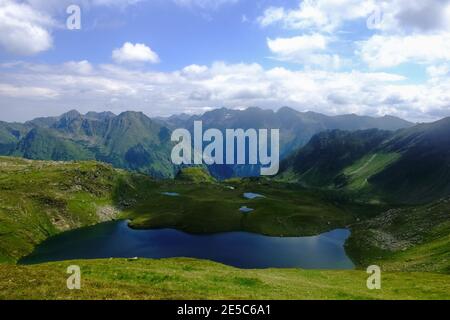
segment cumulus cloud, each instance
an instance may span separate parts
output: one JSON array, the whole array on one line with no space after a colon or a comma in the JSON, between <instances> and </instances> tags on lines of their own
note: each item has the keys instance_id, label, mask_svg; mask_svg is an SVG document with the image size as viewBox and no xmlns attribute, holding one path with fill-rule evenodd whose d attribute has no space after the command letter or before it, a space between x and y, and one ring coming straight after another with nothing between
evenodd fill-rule
<instances>
[{"instance_id":1,"label":"cumulus cloud","mask_svg":"<svg viewBox=\"0 0 450 320\"><path fill-rule=\"evenodd\" d=\"M356 56L373 68L385 68L394 67L404 63L425 64L425 65L441 63L450 59L450 0L309 0L299 1L299 7L292 9L287 9L283 7L268 7L258 21L262 27L277 25L286 29L297 30L301 33L300 37L294 37L283 41L295 46L303 38L305 33L314 34L329 34L333 31L336 41L346 41L347 31L353 32L348 23L353 22L364 23L379 14L377 23L370 25L372 29L368 36L359 41L354 41L350 39L349 44L354 46ZM302 63L306 61L302 55L306 50L300 49L300 60L298 54L288 53L289 60L297 60ZM315 51L316 61L329 60L336 56L332 53L318 55ZM297 59L292 58L297 55Z\"/></svg>"},{"instance_id":2,"label":"cumulus cloud","mask_svg":"<svg viewBox=\"0 0 450 320\"><path fill-rule=\"evenodd\" d=\"M264 13L258 20L261 26L266 27L275 24L279 24L288 29L301 29L299 30L309 29L322 30L328 32L336 31L345 21L363 18L367 18L375 8L375 0L342 0L338 1L330 0L305 0L299 2L299 7L294 9L286 9L282 7L270 7L264 11Z\"/></svg>"},{"instance_id":3,"label":"cumulus cloud","mask_svg":"<svg viewBox=\"0 0 450 320\"><path fill-rule=\"evenodd\" d=\"M6 51L13 54L22 55L32 55L52 48L52 38L48 29L54 25L54 22L50 16L44 13L35 10L30 6L24 3L20 3L9 0L0 0L0 46Z\"/></svg>"},{"instance_id":4,"label":"cumulus cloud","mask_svg":"<svg viewBox=\"0 0 450 320\"><path fill-rule=\"evenodd\" d=\"M326 53L330 39L329 37L318 34L313 34L309 35L305 35L288 38L267 39L267 44L271 52L275 54L275 58L284 61L300 63L307 65L316 65L325 68L338 68L340 64L340 59L338 55L331 55Z\"/></svg>"},{"instance_id":5,"label":"cumulus cloud","mask_svg":"<svg viewBox=\"0 0 450 320\"><path fill-rule=\"evenodd\" d=\"M392 67L408 62L412 62L422 64L429 64L438 61L446 61L450 60L450 33L446 33L435 35L410 35L406 36L394 35L376 35L361 43L361 47L360 54L363 60L370 66L375 68Z\"/></svg>"},{"instance_id":6,"label":"cumulus cloud","mask_svg":"<svg viewBox=\"0 0 450 320\"><path fill-rule=\"evenodd\" d=\"M114 50L112 54L112 57L115 62L120 63L159 63L160 61L159 56L149 47L144 44L137 43L133 44L127 41L122 47Z\"/></svg>"},{"instance_id":7,"label":"cumulus cloud","mask_svg":"<svg viewBox=\"0 0 450 320\"><path fill-rule=\"evenodd\" d=\"M394 1L378 0L377 5L381 10L383 14L382 22L379 27L380 30L395 33L423 33L449 31L450 25L450 0L392 0Z\"/></svg>"},{"instance_id":8,"label":"cumulus cloud","mask_svg":"<svg viewBox=\"0 0 450 320\"><path fill-rule=\"evenodd\" d=\"M202 112L212 107L225 106L232 108L244 108L250 106L260 106L266 108L276 108L287 105L304 111L308 110L330 114L352 113L379 116L390 114L416 121L433 120L450 106L450 80L444 77L441 81L412 85L405 82L405 78L398 74L379 72L362 72L358 71L338 72L314 70L302 71L294 71L279 67L267 69L258 64L229 64L218 62L208 66L192 65L173 72L158 72L130 69L117 65L92 65L85 61L71 62L60 65L45 65L24 63L0 65L2 76L0 88L0 99L2 105L9 105L8 110L2 111L3 117L8 116L10 110L22 110L28 106L27 110L20 113L14 120L25 120L21 118L52 113L56 114L71 108L77 108L81 111L98 110L110 110L117 112L131 109L143 111L150 115L155 116L186 112Z\"/></svg>"},{"instance_id":9,"label":"cumulus cloud","mask_svg":"<svg viewBox=\"0 0 450 320\"><path fill-rule=\"evenodd\" d=\"M77 4L84 8L88 8L92 6L113 6L124 7L135 4L142 0L23 0L0 0L0 46L3 50L15 55L27 56L37 54L51 49L53 45L52 31L56 28L61 27L56 21L55 16L61 13L65 13L66 8L70 5Z\"/></svg>"}]
</instances>

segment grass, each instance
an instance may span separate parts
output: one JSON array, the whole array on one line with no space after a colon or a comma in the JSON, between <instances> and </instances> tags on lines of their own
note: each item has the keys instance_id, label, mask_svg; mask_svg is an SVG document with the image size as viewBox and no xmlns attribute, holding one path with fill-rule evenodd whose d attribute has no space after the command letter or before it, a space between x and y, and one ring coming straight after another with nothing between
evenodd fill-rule
<instances>
[{"instance_id":1,"label":"grass","mask_svg":"<svg viewBox=\"0 0 450 320\"><path fill-rule=\"evenodd\" d=\"M129 261L124 259L81 261L75 261L29 266L0 265L0 299L161 299L333 299L342 300L351 299L355 300L382 299L450 299L450 276L428 273L382 273L382 290L368 290L366 286L367 274L361 271L326 271L291 269L242 270L211 262L180 258L180 259L146 260ZM68 265L80 265L82 274L82 289L78 291L69 291L66 286L67 270Z\"/></svg>"},{"instance_id":2,"label":"grass","mask_svg":"<svg viewBox=\"0 0 450 320\"><path fill-rule=\"evenodd\" d=\"M101 213L103 208L114 204L114 188L120 176L125 174L115 170L110 166L94 162L65 162L32 161L21 159L0 157L0 262L6 262L13 263L23 256L31 252L36 245L51 236L72 229L95 224L105 220Z\"/></svg>"},{"instance_id":3,"label":"grass","mask_svg":"<svg viewBox=\"0 0 450 320\"><path fill-rule=\"evenodd\" d=\"M449 299L450 198L426 206L391 210L379 215L385 208L378 205L359 204L336 192L306 189L296 185L262 179L235 179L223 182L209 180L201 169L187 170L176 181L158 181L145 176L114 169L110 166L95 162L49 162L0 157L0 299L260 299ZM117 259L55 263L31 266L14 265L22 257L32 252L35 246L49 237L68 230L95 224L114 218L131 218L134 228L175 228L194 233L210 233L228 231L249 231L268 235L287 236L311 235L361 222L352 226L352 235L347 246L348 252L361 268L374 263L382 265L383 271L383 291L368 291L365 285L367 274L360 271L316 271L272 269L264 270L241 270L210 262L188 259L145 260L131 261ZM70 263L82 266L84 286L80 292L70 292L65 289L66 269ZM261 193L265 198L249 200L242 197L245 192ZM357 173L361 174L377 161L373 158L366 166L362 165ZM239 210L243 205L255 209L251 214L243 214ZM179 193L178 197L166 196L166 192Z\"/></svg>"},{"instance_id":4,"label":"grass","mask_svg":"<svg viewBox=\"0 0 450 320\"><path fill-rule=\"evenodd\" d=\"M346 188L350 190L361 190L370 187L369 184L368 179L373 176L385 169L389 164L393 163L400 158L401 155L397 153L376 153L374 154L370 154L364 157L351 166L346 168L343 173L347 176L348 182Z\"/></svg>"},{"instance_id":5,"label":"grass","mask_svg":"<svg viewBox=\"0 0 450 320\"><path fill-rule=\"evenodd\" d=\"M139 198L137 204L125 210L125 214L132 219L131 226L140 229L161 228L170 227L192 233L211 233L233 231L246 231L275 236L303 236L312 235L343 227L356 221L357 217L371 216L382 211L380 207L352 203L346 199L337 197L334 193L308 190L294 185L264 180L256 180L233 180L222 183L184 183L185 180L174 183L173 181L157 182L143 194ZM266 197L250 200L243 197L245 192L256 192ZM243 205L255 210L249 214L238 211ZM167 192L178 193L178 197L163 195Z\"/></svg>"}]
</instances>

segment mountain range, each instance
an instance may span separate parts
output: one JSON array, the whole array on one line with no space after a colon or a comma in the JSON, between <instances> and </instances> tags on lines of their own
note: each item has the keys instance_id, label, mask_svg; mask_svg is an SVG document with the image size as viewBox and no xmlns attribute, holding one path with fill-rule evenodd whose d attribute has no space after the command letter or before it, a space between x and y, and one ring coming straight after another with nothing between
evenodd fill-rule
<instances>
[{"instance_id":1,"label":"mountain range","mask_svg":"<svg viewBox=\"0 0 450 320\"><path fill-rule=\"evenodd\" d=\"M243 110L218 109L199 115L190 116L185 114L164 118L151 119L141 112L126 112L116 115L110 112L90 112L84 115L74 110L57 117L38 118L23 124L0 122L0 154L25 157L30 159L51 160L97 160L109 163L117 167L145 173L160 178L170 178L176 175L178 168L173 166L170 157L172 146L170 139L171 131L177 128L192 130L194 121L202 121L205 129L216 128L221 130L242 128L247 129L251 128L280 129L280 138L281 158L286 158L293 152L308 143L313 136L321 132L338 129L351 131L368 129L395 130L412 127L414 124L398 118L389 116L378 118L353 115L331 116L310 112L299 112L287 107L274 111L254 107ZM224 166L210 166L210 173L219 178L228 178L234 176L255 176L260 170L254 166Z\"/></svg>"},{"instance_id":2,"label":"mountain range","mask_svg":"<svg viewBox=\"0 0 450 320\"><path fill-rule=\"evenodd\" d=\"M450 118L446 118L436 122L418 125L396 131L387 131L375 129L351 132L338 130L323 132L313 137L308 144L289 157L283 162L280 177L287 180L301 183L309 187L330 188L363 192L373 195L378 194L391 202L412 203L424 203L450 194Z\"/></svg>"}]
</instances>

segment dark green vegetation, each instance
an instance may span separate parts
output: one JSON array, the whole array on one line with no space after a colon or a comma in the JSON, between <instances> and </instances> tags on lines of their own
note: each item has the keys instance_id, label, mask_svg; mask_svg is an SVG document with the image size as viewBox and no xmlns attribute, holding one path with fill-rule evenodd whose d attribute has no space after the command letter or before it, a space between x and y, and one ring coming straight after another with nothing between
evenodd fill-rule
<instances>
[{"instance_id":1,"label":"dark green vegetation","mask_svg":"<svg viewBox=\"0 0 450 320\"><path fill-rule=\"evenodd\" d=\"M178 173L176 177L176 180L180 182L201 183L213 183L217 182L210 174L206 168L200 167L185 167L187 168L182 168Z\"/></svg>"},{"instance_id":2,"label":"dark green vegetation","mask_svg":"<svg viewBox=\"0 0 450 320\"><path fill-rule=\"evenodd\" d=\"M133 261L115 259L113 260L71 261L31 266L0 265L0 299L176 299L355 299L449 299L450 276L428 273L383 273L382 290L368 291L366 286L367 274L362 271L312 271L289 269L241 270L211 262L188 259L139 260ZM82 273L82 285L81 290L70 291L66 289L67 267L74 264L80 266Z\"/></svg>"},{"instance_id":3,"label":"dark green vegetation","mask_svg":"<svg viewBox=\"0 0 450 320\"><path fill-rule=\"evenodd\" d=\"M253 108L242 111L223 109L208 112L201 116L176 116L165 119L152 120L142 113L126 112L117 116L109 112L99 113L92 112L82 115L76 111L71 111L59 117L38 118L23 124L12 124L0 122L0 155L19 156L30 159L63 161L72 160L96 160L109 163L116 167L136 171L160 178L173 178L177 171L173 166L170 159L172 145L170 138L172 130L178 128L192 129L195 120L202 120L206 128L245 128L281 128L281 139L282 157L286 156L296 148L303 146L315 133L330 129L340 129L351 130L375 128L394 130L411 126L411 123L393 117L375 118L352 115L336 117L331 117L314 113L301 113L288 108L283 108L276 112ZM224 178L236 175L245 176L258 172L257 168L249 166L211 166L210 171L217 177Z\"/></svg>"},{"instance_id":4,"label":"dark green vegetation","mask_svg":"<svg viewBox=\"0 0 450 320\"><path fill-rule=\"evenodd\" d=\"M346 191L350 192L369 201L380 201L399 204L422 204L433 201L450 194L450 117L434 123L418 125L414 127L392 132L374 130L351 132L334 131L321 133L311 139L307 146L301 149L283 163L280 179L297 182L309 187L325 188Z\"/></svg>"}]
</instances>

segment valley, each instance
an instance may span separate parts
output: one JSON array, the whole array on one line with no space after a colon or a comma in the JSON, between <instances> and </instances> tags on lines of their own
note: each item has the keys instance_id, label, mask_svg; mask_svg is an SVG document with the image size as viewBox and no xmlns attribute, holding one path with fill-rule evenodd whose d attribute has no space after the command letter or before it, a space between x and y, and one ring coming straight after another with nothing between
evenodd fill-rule
<instances>
[{"instance_id":1,"label":"valley","mask_svg":"<svg viewBox=\"0 0 450 320\"><path fill-rule=\"evenodd\" d=\"M0 286L3 297L30 298L42 296L76 299L191 298L213 299L224 298L253 299L276 298L297 299L395 299L446 298L450 283L448 264L448 202L443 201L436 207L417 208L417 217L404 224L399 210L393 220L385 205L366 204L334 191L305 189L299 185L254 178L217 181L202 168L183 169L175 180L156 180L147 176L128 172L95 162L66 162L36 161L3 157L0 161L0 227ZM347 243L347 251L359 268L363 269L369 264L376 263L386 268L384 290L377 293L368 291L365 287L366 273L362 271L325 271L292 269L242 270L202 260L188 259L132 259L86 260L73 262L58 262L27 266L16 265L20 258L31 253L37 245L50 237L66 231L111 220L130 218L130 226L136 229L173 228L195 234L208 234L232 231L244 231L275 236L297 236L314 235L349 225L352 234ZM78 293L60 292L59 283L65 279L65 267L68 263L81 265L86 275L86 289ZM375 243L368 235L380 233L389 234L388 248L379 238ZM243 196L247 192L262 194L264 198L247 199ZM238 210L244 204L256 210L248 215ZM198 283L187 292L184 284L194 279ZM7 281L12 273L22 275L13 283ZM424 213L430 209L437 216L428 220ZM26 284L31 280L36 284L30 289ZM392 221L391 225L379 221Z\"/></svg>"},{"instance_id":2,"label":"valley","mask_svg":"<svg viewBox=\"0 0 450 320\"><path fill-rule=\"evenodd\" d=\"M450 234L449 164L450 126L449 119L413 126L395 118L327 117L310 113L299 113L287 108L275 112L251 108L243 111L220 109L198 116L152 120L139 113L128 112L121 115L71 112L60 117L36 119L26 124L0 124L0 152L8 156L0 157L0 288L5 297L29 298L45 295L76 299L133 298L248 298L392 299L449 298ZM356 270L339 271L292 269L235 269L246 265L188 249L186 255L222 262L228 266L204 260L178 258L166 259L156 251L148 251L144 256L151 259L121 259L121 254L107 251L102 255L92 255L93 259L101 257L107 260L75 260L85 271L90 292L64 293L57 283L64 280L66 262L53 262L56 258L43 259L41 264L22 266L20 261L48 242L75 230L82 236L86 227L103 228L105 221L128 237L168 239L160 242L162 248L172 243L176 237L185 244L219 237L224 244L255 241L259 237L263 247L296 242L299 249L304 241L318 242L322 235L342 229L351 234L339 245ZM179 126L191 130L190 122L202 120L206 128L230 125L246 128L262 125L270 128L281 124L286 128L280 131L282 161L280 174L274 177L251 177L256 166L218 166L176 167L170 162L170 130ZM366 268L373 263L382 267L386 290L376 293L365 290ZM15 272L21 274L21 280L11 284L7 277ZM37 293L26 287L27 281L38 281ZM198 280L198 286L182 292L193 279ZM78 250L101 243L86 244L82 238ZM281 262L287 245L276 251ZM287 267L307 266L307 260L301 261ZM173 251L173 257L183 256L179 251ZM252 266L277 266L271 263ZM301 135L294 130L306 130ZM110 231L103 238L109 239Z\"/></svg>"}]
</instances>

